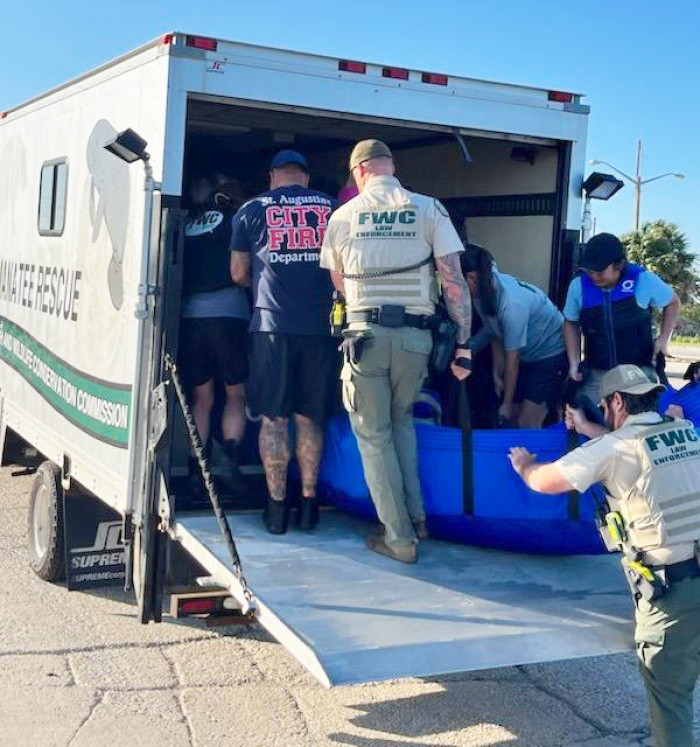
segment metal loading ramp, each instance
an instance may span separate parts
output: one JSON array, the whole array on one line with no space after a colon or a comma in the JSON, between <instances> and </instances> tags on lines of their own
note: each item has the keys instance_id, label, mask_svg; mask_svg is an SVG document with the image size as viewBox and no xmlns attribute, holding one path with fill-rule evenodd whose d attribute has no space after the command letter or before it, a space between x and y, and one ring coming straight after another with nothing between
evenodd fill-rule
<instances>
[{"instance_id":1,"label":"metal loading ramp","mask_svg":"<svg viewBox=\"0 0 700 747\"><path fill-rule=\"evenodd\" d=\"M326 686L459 672L614 653L629 649L632 642L632 612L630 598L616 556L531 556L436 541L421 542L418 565L408 566L370 552L363 544L369 525L333 511L323 512L321 523L313 534L302 533L291 527L287 535L275 536L266 533L259 514L228 514L250 588L254 592L259 621ZM179 519L171 534L222 583L236 590L232 574L226 570L229 557L213 516L192 515Z\"/></svg>"}]
</instances>

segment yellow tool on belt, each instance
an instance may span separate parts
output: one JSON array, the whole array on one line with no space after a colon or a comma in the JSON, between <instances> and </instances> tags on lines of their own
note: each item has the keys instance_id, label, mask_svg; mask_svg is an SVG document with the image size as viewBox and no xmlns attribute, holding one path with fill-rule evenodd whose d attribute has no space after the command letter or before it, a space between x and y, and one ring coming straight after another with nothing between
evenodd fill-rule
<instances>
[{"instance_id":1,"label":"yellow tool on belt","mask_svg":"<svg viewBox=\"0 0 700 747\"><path fill-rule=\"evenodd\" d=\"M345 324L345 314L346 310L345 301L341 293L336 290L333 294L333 298L330 317L331 336L340 337Z\"/></svg>"},{"instance_id":2,"label":"yellow tool on belt","mask_svg":"<svg viewBox=\"0 0 700 747\"><path fill-rule=\"evenodd\" d=\"M627 539L627 535L622 517L619 512L608 512L605 517L606 524L611 538L616 545L621 546Z\"/></svg>"}]
</instances>

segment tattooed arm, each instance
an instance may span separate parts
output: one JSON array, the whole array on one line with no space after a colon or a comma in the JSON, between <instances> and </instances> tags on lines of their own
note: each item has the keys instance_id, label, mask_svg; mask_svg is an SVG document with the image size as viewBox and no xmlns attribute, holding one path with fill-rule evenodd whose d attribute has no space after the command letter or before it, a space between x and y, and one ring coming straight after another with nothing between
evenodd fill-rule
<instances>
[{"instance_id":1,"label":"tattooed arm","mask_svg":"<svg viewBox=\"0 0 700 747\"><path fill-rule=\"evenodd\" d=\"M471 334L472 319L471 296L465 279L462 273L459 258L459 253L452 253L435 258L435 264L441 280L443 295L449 316L458 325L457 346L455 353L455 359L462 357L471 359L471 352L466 346ZM453 363L451 369L454 375L460 380L465 379L471 372Z\"/></svg>"},{"instance_id":2,"label":"tattooed arm","mask_svg":"<svg viewBox=\"0 0 700 747\"><path fill-rule=\"evenodd\" d=\"M459 348L464 348L471 335L472 318L471 299L469 289L462 273L459 258L459 253L451 253L434 259L440 277L444 299L449 316L458 326L457 344Z\"/></svg>"}]
</instances>

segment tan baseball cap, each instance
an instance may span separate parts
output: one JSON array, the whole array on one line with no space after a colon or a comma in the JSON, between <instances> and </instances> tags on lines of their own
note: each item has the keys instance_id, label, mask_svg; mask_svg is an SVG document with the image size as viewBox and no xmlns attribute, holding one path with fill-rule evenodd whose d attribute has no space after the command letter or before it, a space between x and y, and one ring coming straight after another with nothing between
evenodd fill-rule
<instances>
[{"instance_id":1,"label":"tan baseball cap","mask_svg":"<svg viewBox=\"0 0 700 747\"><path fill-rule=\"evenodd\" d=\"M349 161L349 168L351 170L361 163L377 158L383 157L392 158L392 154L390 149L383 141L375 139L369 139L357 142L351 153Z\"/></svg>"},{"instance_id":2,"label":"tan baseball cap","mask_svg":"<svg viewBox=\"0 0 700 747\"><path fill-rule=\"evenodd\" d=\"M634 395L642 395L654 391L662 391L666 388L659 383L651 381L642 369L636 365L626 364L621 364L610 370L605 374L601 382L600 389L601 398L606 398L617 392L626 393Z\"/></svg>"}]
</instances>

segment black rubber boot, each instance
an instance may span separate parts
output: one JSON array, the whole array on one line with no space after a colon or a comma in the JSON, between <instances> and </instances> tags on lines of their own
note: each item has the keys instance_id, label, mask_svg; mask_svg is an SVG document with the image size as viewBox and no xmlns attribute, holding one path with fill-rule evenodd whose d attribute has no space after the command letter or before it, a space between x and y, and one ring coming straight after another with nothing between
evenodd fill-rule
<instances>
[{"instance_id":1,"label":"black rubber boot","mask_svg":"<svg viewBox=\"0 0 700 747\"><path fill-rule=\"evenodd\" d=\"M206 496L206 492L204 483L196 458L191 455L188 460L187 498L193 503L204 503Z\"/></svg>"},{"instance_id":2,"label":"black rubber boot","mask_svg":"<svg viewBox=\"0 0 700 747\"><path fill-rule=\"evenodd\" d=\"M274 534L283 534L287 532L288 518L288 500L276 501L268 497L267 505L263 515L263 521L269 533Z\"/></svg>"},{"instance_id":3,"label":"black rubber boot","mask_svg":"<svg viewBox=\"0 0 700 747\"><path fill-rule=\"evenodd\" d=\"M245 477L241 471L239 465L239 456L240 446L235 439L230 439L223 442L222 448L227 458L226 473L221 479L222 487L225 491L234 494L241 494L247 492L249 486Z\"/></svg>"},{"instance_id":4,"label":"black rubber boot","mask_svg":"<svg viewBox=\"0 0 700 747\"><path fill-rule=\"evenodd\" d=\"M312 531L318 524L320 516L318 501L316 497L310 498L300 497L297 515L297 526L301 529L307 531Z\"/></svg>"}]
</instances>

